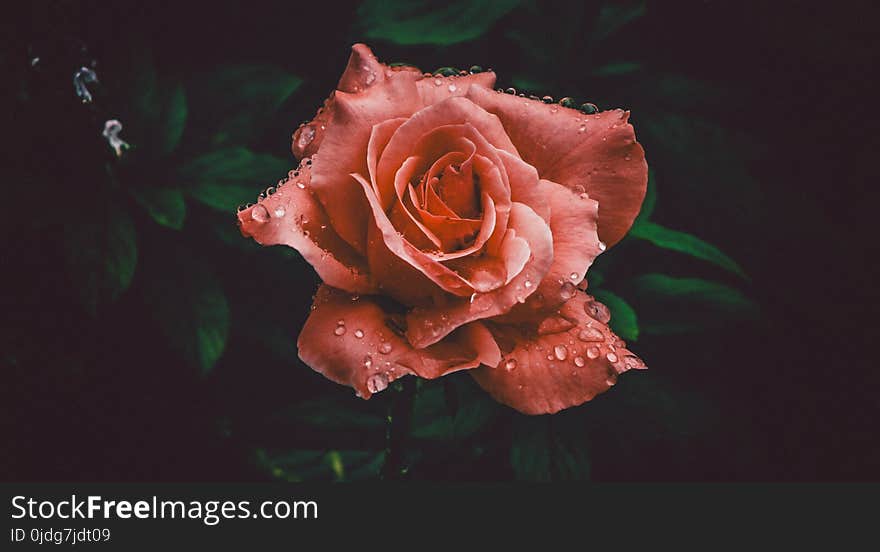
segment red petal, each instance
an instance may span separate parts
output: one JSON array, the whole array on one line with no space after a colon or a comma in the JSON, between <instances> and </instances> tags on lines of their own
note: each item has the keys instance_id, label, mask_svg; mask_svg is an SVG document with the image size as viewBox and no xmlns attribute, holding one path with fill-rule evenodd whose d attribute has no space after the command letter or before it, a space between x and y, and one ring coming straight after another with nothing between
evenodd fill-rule
<instances>
[{"instance_id":1,"label":"red petal","mask_svg":"<svg viewBox=\"0 0 880 552\"><path fill-rule=\"evenodd\" d=\"M597 236L597 202L591 199L585 194L575 194L565 187L542 179L537 188L549 205L550 215L550 227L554 238L553 249L553 264L538 289L525 304L516 306L511 312L498 319L506 323L513 323L533 320L542 313L554 312L565 302L575 296L576 286L581 283L589 267L602 250Z\"/></svg>"},{"instance_id":2,"label":"red petal","mask_svg":"<svg viewBox=\"0 0 880 552\"><path fill-rule=\"evenodd\" d=\"M496 366L487 365L471 371L474 379L498 401L526 414L547 414L584 403L613 386L619 374L628 370L644 368L644 363L624 347L624 343L603 323L590 317L585 310L592 298L579 291L576 296L566 303L557 315L550 315L554 319L561 317L577 325L545 324L543 333L520 326L491 326L492 331L499 342L512 344L512 348ZM555 327L561 329L559 333L545 333Z\"/></svg>"},{"instance_id":3,"label":"red petal","mask_svg":"<svg viewBox=\"0 0 880 552\"><path fill-rule=\"evenodd\" d=\"M313 159L312 187L328 214L332 224L340 236L359 252L364 253L369 210L358 185L349 175L353 173L369 175L366 153L374 125L411 114L418 106L418 100L413 79L398 77L373 86L358 94L336 92L333 104L333 124L327 128L318 154Z\"/></svg>"},{"instance_id":4,"label":"red petal","mask_svg":"<svg viewBox=\"0 0 880 552\"><path fill-rule=\"evenodd\" d=\"M377 290L366 266L366 260L341 239L329 225L326 213L309 190L310 174L309 167L303 163L297 171L299 176L292 178L274 193L253 206L238 213L239 224L242 234L253 238L262 245L284 244L294 248L314 267L321 279L330 285L355 293L371 293Z\"/></svg>"},{"instance_id":5,"label":"red petal","mask_svg":"<svg viewBox=\"0 0 880 552\"><path fill-rule=\"evenodd\" d=\"M312 310L298 338L299 357L308 365L332 381L352 387L365 399L386 388L390 382L402 376L413 374L426 378L435 378L454 371L476 367L482 362L497 363L501 355L490 333L479 323L461 328L442 343L426 349L416 350L393 329L392 316L370 297L356 297L323 284L316 294Z\"/></svg>"},{"instance_id":6,"label":"red petal","mask_svg":"<svg viewBox=\"0 0 880 552\"><path fill-rule=\"evenodd\" d=\"M469 89L468 98L500 118L511 139L525 161L535 167L541 177L564 185L578 192L586 190L590 197L599 202L599 237L610 247L625 235L639 211L645 194L647 183L647 166L642 147L636 142L632 126L627 123L628 113L620 110L605 111L592 115L586 115L576 110L542 102L494 92L475 86Z\"/></svg>"},{"instance_id":7,"label":"red petal","mask_svg":"<svg viewBox=\"0 0 880 552\"><path fill-rule=\"evenodd\" d=\"M475 294L469 298L454 298L434 307L413 309L407 316L407 337L413 345L420 348L437 342L456 328L466 323L502 314L508 311L516 304L525 300L537 287L537 283L543 279L552 262L552 236L546 222L527 206L514 202L510 209L509 227L503 242L519 243L528 246L531 255L522 271L510 280L507 285L486 293ZM511 256L501 255L501 259L508 260Z\"/></svg>"}]
</instances>

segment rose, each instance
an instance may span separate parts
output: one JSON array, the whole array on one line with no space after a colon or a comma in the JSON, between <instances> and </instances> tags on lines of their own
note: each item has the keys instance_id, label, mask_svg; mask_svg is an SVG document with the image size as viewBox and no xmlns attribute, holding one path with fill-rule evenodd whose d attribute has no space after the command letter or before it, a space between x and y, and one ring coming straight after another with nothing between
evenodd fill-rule
<instances>
[{"instance_id":1,"label":"rose","mask_svg":"<svg viewBox=\"0 0 880 552\"><path fill-rule=\"evenodd\" d=\"M546 101L493 91L494 73L476 71L448 76L424 74L412 67L390 67L379 63L367 46L356 45L338 85L311 122L300 127L293 136L293 153L303 160L284 185L267 190L260 202L239 212L241 232L265 245L284 244L296 248L324 280L297 341L301 360L333 381L353 387L364 399L386 388L390 382L407 374L431 378L466 369L496 400L528 414L550 413L582 403L613 386L619 372L645 366L609 328L609 310L586 294L586 271L597 255L623 238L639 210L646 190L647 164L624 110L597 112L590 103L583 110Z\"/></svg>"}]
</instances>

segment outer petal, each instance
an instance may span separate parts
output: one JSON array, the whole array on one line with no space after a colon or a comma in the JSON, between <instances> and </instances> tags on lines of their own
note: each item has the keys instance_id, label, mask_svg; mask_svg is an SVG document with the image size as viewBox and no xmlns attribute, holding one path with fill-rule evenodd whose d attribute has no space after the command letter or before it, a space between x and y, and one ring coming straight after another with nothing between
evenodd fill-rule
<instances>
[{"instance_id":1,"label":"outer petal","mask_svg":"<svg viewBox=\"0 0 880 552\"><path fill-rule=\"evenodd\" d=\"M278 187L276 193L261 200L255 205L238 213L239 226L243 235L253 238L262 245L284 244L294 248L313 266L322 280L330 285L355 293L371 293L378 290L367 269L366 260L341 239L330 226L326 213L309 189L310 167L304 164L294 174L299 174L285 184Z\"/></svg>"},{"instance_id":2,"label":"outer petal","mask_svg":"<svg viewBox=\"0 0 880 552\"><path fill-rule=\"evenodd\" d=\"M468 98L500 118L511 139L525 161L535 167L541 177L562 184L579 192L584 190L599 203L599 236L609 247L619 241L627 232L640 209L647 187L647 166L642 147L635 141L634 130L627 121L629 113L617 109L588 116L573 109L494 92L481 87L474 86L469 89Z\"/></svg>"},{"instance_id":3,"label":"outer petal","mask_svg":"<svg viewBox=\"0 0 880 552\"><path fill-rule=\"evenodd\" d=\"M598 204L585 194L576 194L563 186L542 179L537 188L549 206L551 231L554 237L553 250L553 263L537 291L524 304L518 305L507 314L498 319L505 323L532 321L539 315L557 311L560 306L574 296L578 285L583 281L588 269L602 250L597 233Z\"/></svg>"},{"instance_id":4,"label":"outer petal","mask_svg":"<svg viewBox=\"0 0 880 552\"><path fill-rule=\"evenodd\" d=\"M523 302L537 287L537 283L543 279L552 262L553 239L549 228L542 218L527 206L514 202L511 207L508 230L504 241L528 246L531 255L521 271L504 286L486 293L475 294L469 298L451 298L448 302L431 307L413 309L407 316L407 337L414 346L423 347L436 343L453 330L466 323L507 313L517 302ZM513 245L510 250L518 250L519 246ZM514 255L502 255L502 259L509 258ZM502 252L507 249L502 241Z\"/></svg>"},{"instance_id":5,"label":"outer petal","mask_svg":"<svg viewBox=\"0 0 880 552\"><path fill-rule=\"evenodd\" d=\"M330 218L331 223L341 237L359 252L364 253L369 209L357 183L350 178L351 172L368 176L367 149L374 126L389 120L410 115L418 106L418 98L413 80L400 77L386 81L358 94L349 94L337 91L333 107L333 124L327 128L319 152L313 160L312 186Z\"/></svg>"},{"instance_id":6,"label":"outer petal","mask_svg":"<svg viewBox=\"0 0 880 552\"><path fill-rule=\"evenodd\" d=\"M426 378L436 378L454 371L477 367L481 362L496 363L500 360L500 352L491 334L479 323L461 328L442 343L426 349L416 350L398 334L393 321L395 316L384 309L377 300L370 297L356 297L325 285L320 287L315 297L313 309L298 338L299 357L308 365L331 380L354 388L359 396L366 398L386 388L390 382L405 375L414 374Z\"/></svg>"},{"instance_id":7,"label":"outer petal","mask_svg":"<svg viewBox=\"0 0 880 552\"><path fill-rule=\"evenodd\" d=\"M619 374L631 369L645 368L644 363L625 348L625 344L601 321L587 314L595 300L579 291L576 296L566 303L557 315L551 315L540 328L526 329L522 326L492 326L492 330L506 355L497 366L488 365L472 371L473 378L498 401L527 414L548 414L586 402L614 385Z\"/></svg>"}]
</instances>

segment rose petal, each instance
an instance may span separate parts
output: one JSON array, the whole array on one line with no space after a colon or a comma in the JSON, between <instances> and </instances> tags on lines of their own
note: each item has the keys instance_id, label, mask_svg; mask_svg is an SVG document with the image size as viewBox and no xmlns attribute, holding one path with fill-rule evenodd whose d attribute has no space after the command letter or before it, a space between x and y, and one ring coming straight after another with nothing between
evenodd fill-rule
<instances>
[{"instance_id":1,"label":"rose petal","mask_svg":"<svg viewBox=\"0 0 880 552\"><path fill-rule=\"evenodd\" d=\"M550 215L550 228L554 238L553 247L553 262L546 276L539 286L538 291L523 304L515 307L508 313L499 317L498 321L506 323L515 323L534 320L537 314L554 312L565 302L574 296L576 287L583 281L588 269L597 256L602 252L597 233L598 203L584 194L575 194L566 187L541 179L537 188L549 205Z\"/></svg>"},{"instance_id":2,"label":"rose petal","mask_svg":"<svg viewBox=\"0 0 880 552\"><path fill-rule=\"evenodd\" d=\"M372 211L368 226L369 238L367 253L368 262L375 280L392 296L407 303L432 295L436 287L454 295L468 296L474 291L470 284L460 276L411 244L400 235L380 206L379 201L369 183L361 175L353 174L352 178L360 184L365 199ZM413 272L419 273L436 285L426 285L424 278L412 278Z\"/></svg>"},{"instance_id":3,"label":"rose petal","mask_svg":"<svg viewBox=\"0 0 880 552\"><path fill-rule=\"evenodd\" d=\"M477 133L492 148L504 149L513 154L518 155L499 119L465 98L454 97L422 109L413 115L397 129L383 152L378 164L377 178L380 183L391 180L391 175L402 163L404 159L415 154L420 155L430 162L451 150L446 147L442 139L457 136L438 133L438 129L453 126L460 128L469 124L476 132L468 132L467 137ZM487 156L486 149L478 144L478 152ZM431 137L441 140L436 146L432 144ZM436 150L436 154L430 155L425 150Z\"/></svg>"},{"instance_id":4,"label":"rose petal","mask_svg":"<svg viewBox=\"0 0 880 552\"><path fill-rule=\"evenodd\" d=\"M478 323L462 327L442 343L425 349L416 350L394 330L393 315L385 310L375 298L353 296L323 284L317 291L312 310L298 337L299 356L306 364L332 381L355 388L358 395L366 399L387 387L389 383L405 375L415 374L424 378L436 378L455 371L477 367L481 362L497 364L501 354L492 336L485 327Z\"/></svg>"},{"instance_id":5,"label":"rose petal","mask_svg":"<svg viewBox=\"0 0 880 552\"><path fill-rule=\"evenodd\" d=\"M490 89L494 87L496 79L495 72L488 71L481 73L443 77L439 76L424 76L416 82L423 106L433 105L452 97L466 96L471 86L480 86Z\"/></svg>"},{"instance_id":6,"label":"rose petal","mask_svg":"<svg viewBox=\"0 0 880 552\"><path fill-rule=\"evenodd\" d=\"M555 317L560 316L577 324L573 326L563 325L556 327L565 329L558 333L547 333L553 325L546 326L543 334L521 325L492 325L491 330L500 343L513 346L497 366L489 365L470 371L477 383L498 401L526 414L547 414L584 403L613 386L619 374L633 368L645 368L644 363L624 347L624 343L603 323L590 317L584 307L593 299L581 291L566 303Z\"/></svg>"},{"instance_id":7,"label":"rose petal","mask_svg":"<svg viewBox=\"0 0 880 552\"><path fill-rule=\"evenodd\" d=\"M453 298L442 304L431 307L418 307L407 314L407 337L414 346L421 348L435 343L456 328L469 322L503 314L519 302L523 302L537 287L537 283L543 279L552 262L552 238L548 224L525 204L513 203L510 211L509 226L503 242L518 240L528 246L531 256L522 271L505 286L486 293L476 294L468 299Z\"/></svg>"},{"instance_id":8,"label":"rose petal","mask_svg":"<svg viewBox=\"0 0 880 552\"><path fill-rule=\"evenodd\" d=\"M319 153L313 160L312 173L312 187L325 209L333 226L341 237L359 252L364 253L369 209L357 184L348 176L352 173L370 175L367 165L367 149L374 126L385 121L406 116L417 108L418 100L413 79L399 78L389 79L358 94L350 94L337 91L333 105L333 124L327 128Z\"/></svg>"},{"instance_id":9,"label":"rose petal","mask_svg":"<svg viewBox=\"0 0 880 552\"><path fill-rule=\"evenodd\" d=\"M243 235L254 239L262 245L284 244L297 249L306 261L312 265L322 280L330 285L355 293L371 293L378 290L371 277L365 260L335 233L324 210L309 189L310 169L304 163L297 171L299 175L278 188L276 192L253 206L238 213L239 226Z\"/></svg>"},{"instance_id":10,"label":"rose petal","mask_svg":"<svg viewBox=\"0 0 880 552\"><path fill-rule=\"evenodd\" d=\"M536 168L541 177L579 191L579 186L599 203L599 237L610 247L625 235L639 211L645 194L647 183L647 166L642 147L636 142L632 126L627 122L628 112L614 110L586 115L574 109L494 92L478 86L471 86L467 97L488 111L498 116L523 159Z\"/></svg>"}]
</instances>

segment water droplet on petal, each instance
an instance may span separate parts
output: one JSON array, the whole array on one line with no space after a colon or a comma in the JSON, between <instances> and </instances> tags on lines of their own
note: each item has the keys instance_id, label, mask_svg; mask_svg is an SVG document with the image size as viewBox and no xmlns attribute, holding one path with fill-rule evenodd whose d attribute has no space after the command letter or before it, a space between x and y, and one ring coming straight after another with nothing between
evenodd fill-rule
<instances>
[{"instance_id":1,"label":"water droplet on petal","mask_svg":"<svg viewBox=\"0 0 880 552\"><path fill-rule=\"evenodd\" d=\"M576 356L574 359L574 364L579 367L581 367L585 366L585 360L584 358L580 356Z\"/></svg>"},{"instance_id":2,"label":"water droplet on petal","mask_svg":"<svg viewBox=\"0 0 880 552\"><path fill-rule=\"evenodd\" d=\"M564 107L570 108L574 108L576 107L576 103L574 99L570 97L565 97L561 99L560 98L559 104Z\"/></svg>"},{"instance_id":3,"label":"water droplet on petal","mask_svg":"<svg viewBox=\"0 0 880 552\"><path fill-rule=\"evenodd\" d=\"M595 328L589 327L585 327L579 332L578 337L581 341L588 342L597 342L604 341L604 334L599 330Z\"/></svg>"},{"instance_id":4,"label":"water droplet on petal","mask_svg":"<svg viewBox=\"0 0 880 552\"><path fill-rule=\"evenodd\" d=\"M441 78L437 78L434 80L434 84L439 87L440 86L441 86L443 82Z\"/></svg>"},{"instance_id":5,"label":"water droplet on petal","mask_svg":"<svg viewBox=\"0 0 880 552\"><path fill-rule=\"evenodd\" d=\"M528 289L529 288L531 288L533 284L532 283L530 280L526 280L524 283L524 287Z\"/></svg>"},{"instance_id":6,"label":"water droplet on petal","mask_svg":"<svg viewBox=\"0 0 880 552\"><path fill-rule=\"evenodd\" d=\"M593 359L599 358L598 357L600 353L599 348L594 346L587 349L586 353L588 358Z\"/></svg>"},{"instance_id":7,"label":"water droplet on petal","mask_svg":"<svg viewBox=\"0 0 880 552\"><path fill-rule=\"evenodd\" d=\"M515 88L511 87L508 88L503 91L508 94L514 95L517 93Z\"/></svg>"},{"instance_id":8,"label":"water droplet on petal","mask_svg":"<svg viewBox=\"0 0 880 552\"><path fill-rule=\"evenodd\" d=\"M363 363L366 368L370 368L371 367L373 363L372 358L369 354L364 357Z\"/></svg>"},{"instance_id":9,"label":"water droplet on petal","mask_svg":"<svg viewBox=\"0 0 880 552\"><path fill-rule=\"evenodd\" d=\"M276 217L280 218L285 216L286 212L285 208L283 206L279 206L275 209L274 213Z\"/></svg>"},{"instance_id":10,"label":"water droplet on petal","mask_svg":"<svg viewBox=\"0 0 880 552\"><path fill-rule=\"evenodd\" d=\"M635 356L629 355L624 357L624 362L626 370L635 369L644 369L646 366L644 362L639 358Z\"/></svg>"},{"instance_id":11,"label":"water droplet on petal","mask_svg":"<svg viewBox=\"0 0 880 552\"><path fill-rule=\"evenodd\" d=\"M614 363L618 361L618 358L616 354L612 352L608 352L610 353L607 353L606 357L609 362Z\"/></svg>"},{"instance_id":12,"label":"water droplet on petal","mask_svg":"<svg viewBox=\"0 0 880 552\"><path fill-rule=\"evenodd\" d=\"M340 336L344 335L346 332L346 330L345 326L337 326L334 331L334 335Z\"/></svg>"},{"instance_id":13,"label":"water droplet on petal","mask_svg":"<svg viewBox=\"0 0 880 552\"><path fill-rule=\"evenodd\" d=\"M478 65L474 65L469 68L469 72L472 74L481 73L484 71L482 67Z\"/></svg>"},{"instance_id":14,"label":"water droplet on petal","mask_svg":"<svg viewBox=\"0 0 880 552\"><path fill-rule=\"evenodd\" d=\"M581 105L579 109L582 112L586 114L594 114L598 112L598 108L595 104L587 102Z\"/></svg>"},{"instance_id":15,"label":"water droplet on petal","mask_svg":"<svg viewBox=\"0 0 880 552\"><path fill-rule=\"evenodd\" d=\"M607 245L604 242L600 241L599 240L598 245L600 251L604 251L607 249Z\"/></svg>"},{"instance_id":16,"label":"water droplet on petal","mask_svg":"<svg viewBox=\"0 0 880 552\"><path fill-rule=\"evenodd\" d=\"M392 351L393 347L391 343L387 342L382 342L379 347L379 352L382 354L388 354Z\"/></svg>"},{"instance_id":17,"label":"water droplet on petal","mask_svg":"<svg viewBox=\"0 0 880 552\"><path fill-rule=\"evenodd\" d=\"M548 104L554 103L554 99L552 96L546 95L547 96L543 96L541 99L542 102Z\"/></svg>"},{"instance_id":18,"label":"water droplet on petal","mask_svg":"<svg viewBox=\"0 0 880 552\"><path fill-rule=\"evenodd\" d=\"M269 220L269 215L268 211L264 206L260 205L256 205L251 212L251 218L255 221L263 223Z\"/></svg>"},{"instance_id":19,"label":"water droplet on petal","mask_svg":"<svg viewBox=\"0 0 880 552\"><path fill-rule=\"evenodd\" d=\"M298 148L303 149L307 148L313 140L315 136L316 131L313 125L305 125L299 129L299 135L297 139L297 144Z\"/></svg>"},{"instance_id":20,"label":"water droplet on petal","mask_svg":"<svg viewBox=\"0 0 880 552\"><path fill-rule=\"evenodd\" d=\"M560 295L562 299L567 300L571 299L576 293L577 287L571 282L566 281L561 287L560 291Z\"/></svg>"},{"instance_id":21,"label":"water droplet on petal","mask_svg":"<svg viewBox=\"0 0 880 552\"><path fill-rule=\"evenodd\" d=\"M579 275L577 272L573 272L570 274L570 278L573 280L579 280Z\"/></svg>"},{"instance_id":22,"label":"water droplet on petal","mask_svg":"<svg viewBox=\"0 0 880 552\"><path fill-rule=\"evenodd\" d=\"M355 337L359 339L363 338L364 336L364 332L360 329L356 329L354 333Z\"/></svg>"},{"instance_id":23,"label":"water droplet on petal","mask_svg":"<svg viewBox=\"0 0 880 552\"><path fill-rule=\"evenodd\" d=\"M369 86L375 82L376 78L375 72L369 71L366 76L364 81L366 86Z\"/></svg>"},{"instance_id":24,"label":"water droplet on petal","mask_svg":"<svg viewBox=\"0 0 880 552\"><path fill-rule=\"evenodd\" d=\"M296 186L301 189L305 189L305 184L301 181L296 183Z\"/></svg>"},{"instance_id":25,"label":"water droplet on petal","mask_svg":"<svg viewBox=\"0 0 880 552\"><path fill-rule=\"evenodd\" d=\"M384 374L373 374L368 378L366 383L368 390L372 393L376 393L380 392L384 390L388 387L388 377Z\"/></svg>"},{"instance_id":26,"label":"water droplet on petal","mask_svg":"<svg viewBox=\"0 0 880 552\"><path fill-rule=\"evenodd\" d=\"M504 366L505 370L510 371L514 370L517 366L517 362L514 358L510 358L505 361Z\"/></svg>"},{"instance_id":27,"label":"water droplet on petal","mask_svg":"<svg viewBox=\"0 0 880 552\"><path fill-rule=\"evenodd\" d=\"M609 323L611 316L610 309L597 301L589 301L584 304L584 309L587 314L596 320L603 323Z\"/></svg>"},{"instance_id":28,"label":"water droplet on petal","mask_svg":"<svg viewBox=\"0 0 880 552\"><path fill-rule=\"evenodd\" d=\"M449 92L455 92L457 89L456 85L454 84L450 84L448 87Z\"/></svg>"},{"instance_id":29,"label":"water droplet on petal","mask_svg":"<svg viewBox=\"0 0 880 552\"><path fill-rule=\"evenodd\" d=\"M559 360L566 360L568 351L565 345L559 344L554 347L554 356Z\"/></svg>"}]
</instances>

